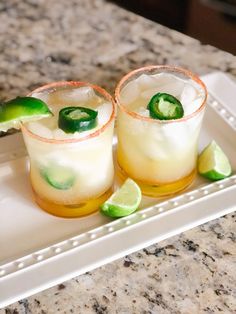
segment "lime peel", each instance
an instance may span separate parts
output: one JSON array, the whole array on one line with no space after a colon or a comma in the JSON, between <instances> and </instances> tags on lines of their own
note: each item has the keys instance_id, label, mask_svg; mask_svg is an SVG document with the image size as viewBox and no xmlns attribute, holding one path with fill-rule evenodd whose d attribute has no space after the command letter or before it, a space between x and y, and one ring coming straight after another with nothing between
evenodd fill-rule
<instances>
[{"instance_id":1,"label":"lime peel","mask_svg":"<svg viewBox=\"0 0 236 314\"><path fill-rule=\"evenodd\" d=\"M204 177L213 181L220 180L225 178L229 176L232 172L231 166L229 161L227 157L223 151L218 144L214 141L213 140L210 144L205 147L199 156L198 161L198 171L200 175Z\"/></svg>"},{"instance_id":2,"label":"lime peel","mask_svg":"<svg viewBox=\"0 0 236 314\"><path fill-rule=\"evenodd\" d=\"M101 206L101 212L106 215L110 217L117 218L126 216L131 214L138 209L138 207L140 204L142 197L141 191L140 188L132 179L128 178L120 188L112 194L110 198L102 205Z\"/></svg>"}]
</instances>

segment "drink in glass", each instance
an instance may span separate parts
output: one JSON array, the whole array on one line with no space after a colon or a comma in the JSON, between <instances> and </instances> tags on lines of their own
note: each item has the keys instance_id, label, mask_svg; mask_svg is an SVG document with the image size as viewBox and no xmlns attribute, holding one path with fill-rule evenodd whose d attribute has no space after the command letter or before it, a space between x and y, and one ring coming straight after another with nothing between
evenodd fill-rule
<instances>
[{"instance_id":1,"label":"drink in glass","mask_svg":"<svg viewBox=\"0 0 236 314\"><path fill-rule=\"evenodd\" d=\"M119 83L114 94L118 105L118 121L117 125L118 139L117 156L119 173L123 178L128 176L134 179L140 186L144 194L151 196L163 196L175 193L187 187L194 179L196 172L197 150L199 135L203 118L207 93L205 86L199 78L190 72L180 68L169 66L149 66L133 71L125 76ZM148 105L153 96L158 93L167 93L173 96L182 103L184 111L184 116L178 119L164 120L153 119L150 115Z\"/></svg>"},{"instance_id":2,"label":"drink in glass","mask_svg":"<svg viewBox=\"0 0 236 314\"><path fill-rule=\"evenodd\" d=\"M52 117L47 118L24 124L21 127L25 143L28 151L30 162L30 173L31 183L36 201L41 208L48 212L57 216L66 217L77 217L87 215L97 210L100 204L104 202L110 194L114 176L112 149L112 142L115 112L115 107L111 96L104 90L97 86L81 82L58 82L46 85L33 91L30 96L38 98L44 101L53 113ZM68 133L61 129L58 125L58 117L60 110L66 107L80 107L92 109L93 111L97 112L96 125L91 129L80 132Z\"/></svg>"}]
</instances>

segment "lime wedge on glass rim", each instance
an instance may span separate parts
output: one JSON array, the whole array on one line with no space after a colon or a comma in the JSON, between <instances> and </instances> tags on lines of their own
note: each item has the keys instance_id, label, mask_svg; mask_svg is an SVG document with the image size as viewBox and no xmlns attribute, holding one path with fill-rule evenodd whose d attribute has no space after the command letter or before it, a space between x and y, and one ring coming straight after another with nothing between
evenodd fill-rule
<instances>
[{"instance_id":1,"label":"lime wedge on glass rim","mask_svg":"<svg viewBox=\"0 0 236 314\"><path fill-rule=\"evenodd\" d=\"M18 97L0 105L0 130L5 132L11 128L19 129L21 123L38 120L52 115L52 113L49 109L47 105L42 100L32 97Z\"/></svg>"},{"instance_id":2,"label":"lime wedge on glass rim","mask_svg":"<svg viewBox=\"0 0 236 314\"><path fill-rule=\"evenodd\" d=\"M140 204L142 196L141 191L139 187L132 179L128 178L120 188L112 194L110 198L102 205L101 206L101 212L106 215L110 217L116 218L123 217L129 215L135 211L138 207Z\"/></svg>"},{"instance_id":3,"label":"lime wedge on glass rim","mask_svg":"<svg viewBox=\"0 0 236 314\"><path fill-rule=\"evenodd\" d=\"M206 178L211 180L214 181L223 179L227 177L231 174L232 171L230 163L227 157L223 151L217 144L215 141L212 141L201 153L198 158L198 170L199 174Z\"/></svg>"}]
</instances>

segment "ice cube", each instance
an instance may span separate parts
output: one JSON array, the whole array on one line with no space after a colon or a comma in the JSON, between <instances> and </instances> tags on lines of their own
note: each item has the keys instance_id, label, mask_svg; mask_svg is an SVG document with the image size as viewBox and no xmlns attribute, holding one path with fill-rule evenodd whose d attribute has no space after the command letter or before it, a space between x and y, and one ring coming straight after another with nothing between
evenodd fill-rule
<instances>
[{"instance_id":1,"label":"ice cube","mask_svg":"<svg viewBox=\"0 0 236 314\"><path fill-rule=\"evenodd\" d=\"M57 128L58 122L58 117L56 113L55 112L54 110L54 115L48 118L49 117L40 120L40 124L51 130L55 130L53 129Z\"/></svg>"},{"instance_id":2,"label":"ice cube","mask_svg":"<svg viewBox=\"0 0 236 314\"><path fill-rule=\"evenodd\" d=\"M50 94L50 102L51 104L55 104L57 105L61 103L65 105L71 105L71 104L75 105L76 103L83 102L87 102L97 97L92 87L86 86L82 86L84 87L74 88L68 89L55 91L55 92Z\"/></svg>"},{"instance_id":3,"label":"ice cube","mask_svg":"<svg viewBox=\"0 0 236 314\"><path fill-rule=\"evenodd\" d=\"M167 93L172 95L176 97L180 95L184 87L184 82L179 80L178 81L176 80L177 81L164 85L159 85L152 89L149 89L141 93L141 96L145 99L149 99L153 96L158 93Z\"/></svg>"},{"instance_id":4,"label":"ice cube","mask_svg":"<svg viewBox=\"0 0 236 314\"><path fill-rule=\"evenodd\" d=\"M103 103L102 105L98 106L96 110L98 111L98 124L101 126L108 122L112 112L112 107L111 103Z\"/></svg>"},{"instance_id":5,"label":"ice cube","mask_svg":"<svg viewBox=\"0 0 236 314\"><path fill-rule=\"evenodd\" d=\"M148 110L144 107L139 107L135 112L141 115L141 116L148 117L149 117L149 110Z\"/></svg>"},{"instance_id":6,"label":"ice cube","mask_svg":"<svg viewBox=\"0 0 236 314\"><path fill-rule=\"evenodd\" d=\"M83 86L85 87L82 87L71 90L71 92L69 96L77 101L85 102L90 100L95 97L96 97L96 95L93 89L94 88L92 88L88 86Z\"/></svg>"},{"instance_id":7,"label":"ice cube","mask_svg":"<svg viewBox=\"0 0 236 314\"><path fill-rule=\"evenodd\" d=\"M165 145L168 147L170 152L178 151L182 149L187 145L187 141L189 140L189 136L188 129L185 123L169 123L165 125L162 125L162 132Z\"/></svg>"},{"instance_id":8,"label":"ice cube","mask_svg":"<svg viewBox=\"0 0 236 314\"><path fill-rule=\"evenodd\" d=\"M159 73L151 76L157 81L155 82L159 85L165 85L176 82L178 80L182 80L178 78L175 75L166 73Z\"/></svg>"},{"instance_id":9,"label":"ice cube","mask_svg":"<svg viewBox=\"0 0 236 314\"><path fill-rule=\"evenodd\" d=\"M127 105L135 101L139 96L140 92L138 84L135 80L130 82L122 89L120 96L122 102Z\"/></svg>"},{"instance_id":10,"label":"ice cube","mask_svg":"<svg viewBox=\"0 0 236 314\"><path fill-rule=\"evenodd\" d=\"M51 130L50 129L43 125L39 122L29 122L27 125L27 126L31 132L45 138L49 138L47 139L53 138L53 135Z\"/></svg>"},{"instance_id":11,"label":"ice cube","mask_svg":"<svg viewBox=\"0 0 236 314\"><path fill-rule=\"evenodd\" d=\"M62 130L58 128L53 131L53 135L54 139L59 140L77 139L84 137L93 132L94 132L95 129L90 130L81 132L67 133L66 133Z\"/></svg>"},{"instance_id":12,"label":"ice cube","mask_svg":"<svg viewBox=\"0 0 236 314\"><path fill-rule=\"evenodd\" d=\"M143 74L139 76L136 80L136 81L138 84L140 90L145 90L149 88L155 87L157 85L157 81L156 80L152 75Z\"/></svg>"},{"instance_id":13,"label":"ice cube","mask_svg":"<svg viewBox=\"0 0 236 314\"><path fill-rule=\"evenodd\" d=\"M202 103L202 98L200 97L196 99L191 102L183 104L184 110L184 116L189 115L193 113L198 110Z\"/></svg>"},{"instance_id":14,"label":"ice cube","mask_svg":"<svg viewBox=\"0 0 236 314\"><path fill-rule=\"evenodd\" d=\"M155 88L148 89L142 92L141 95L142 98L149 100L156 94L159 92L160 92L160 91L159 87L155 87Z\"/></svg>"},{"instance_id":15,"label":"ice cube","mask_svg":"<svg viewBox=\"0 0 236 314\"><path fill-rule=\"evenodd\" d=\"M185 106L192 102L196 97L196 89L194 87L187 83L186 85L185 85L180 97L180 100L183 106Z\"/></svg>"},{"instance_id":16,"label":"ice cube","mask_svg":"<svg viewBox=\"0 0 236 314\"><path fill-rule=\"evenodd\" d=\"M66 133L61 129L57 128L52 132L53 134L54 139L55 139L59 140L64 139L62 140L67 139L72 137L71 134L68 134Z\"/></svg>"}]
</instances>

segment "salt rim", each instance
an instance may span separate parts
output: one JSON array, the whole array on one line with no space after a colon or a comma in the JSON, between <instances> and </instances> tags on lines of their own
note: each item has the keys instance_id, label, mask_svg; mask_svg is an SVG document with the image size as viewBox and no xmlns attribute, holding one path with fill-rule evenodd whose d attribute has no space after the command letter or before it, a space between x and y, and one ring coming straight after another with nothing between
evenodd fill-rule
<instances>
[{"instance_id":1,"label":"salt rim","mask_svg":"<svg viewBox=\"0 0 236 314\"><path fill-rule=\"evenodd\" d=\"M98 136L105 131L106 128L112 123L115 118L115 108L116 110L115 102L113 98L106 90L101 87L97 85L91 84L87 82L77 81L60 81L58 82L53 82L40 87L32 91L28 96L32 96L32 94L44 91L44 90L64 86L68 86L83 87L87 86L90 87L96 91L100 94L107 100L111 103L112 107L112 111L109 120L102 126L98 129L97 129L93 132L82 137L77 138L63 139L51 139L45 138L30 131L22 122L20 126L22 131L26 133L30 136L38 140L48 143L55 144L59 144L74 143L83 141Z\"/></svg>"},{"instance_id":2,"label":"salt rim","mask_svg":"<svg viewBox=\"0 0 236 314\"><path fill-rule=\"evenodd\" d=\"M193 73L189 71L179 67L168 65L151 65L149 66L142 67L132 71L127 74L121 79L116 87L115 92L115 101L121 111L122 111L134 118L140 120L146 121L151 123L164 124L175 123L179 123L187 120L193 117L203 110L205 106L208 94L207 90L205 85L199 77ZM195 82L200 85L205 93L205 98L204 96L201 106L197 110L192 113L185 116L179 119L163 120L151 119L153 118L143 116L137 113L138 112L131 111L125 106L121 103L120 94L122 85L130 78L138 73L143 73L146 71L150 71L155 70L167 70L183 74Z\"/></svg>"}]
</instances>

